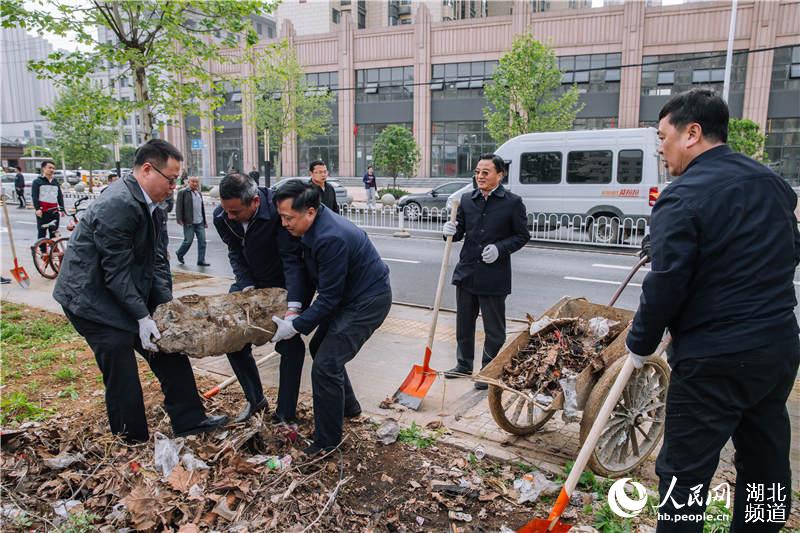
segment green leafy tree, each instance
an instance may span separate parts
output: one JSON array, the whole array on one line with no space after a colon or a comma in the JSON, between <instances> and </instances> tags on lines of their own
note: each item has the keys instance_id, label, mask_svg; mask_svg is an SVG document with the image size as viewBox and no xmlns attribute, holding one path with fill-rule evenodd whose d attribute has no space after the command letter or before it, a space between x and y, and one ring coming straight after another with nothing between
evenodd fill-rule
<instances>
[{"instance_id":1,"label":"green leafy tree","mask_svg":"<svg viewBox=\"0 0 800 533\"><path fill-rule=\"evenodd\" d=\"M223 103L213 92L217 80L207 67L209 63L229 63L236 60L235 55L223 51L243 40L249 43L257 42L257 35L250 20L251 15L268 13L274 6L274 0L209 1L205 0L159 0L113 1L93 0L77 4L71 0L2 0L2 27L22 27L40 34L73 35L84 49L72 52L56 51L43 60L31 61L28 66L40 77L62 85L77 79L81 80L112 65L122 67L115 84L130 83L134 90L133 102L117 98L117 105L128 112L137 111L146 140L150 137L157 121L167 121L179 111L189 114L208 116ZM104 32L97 30L108 30L114 39L100 40Z\"/></svg>"},{"instance_id":2,"label":"green leafy tree","mask_svg":"<svg viewBox=\"0 0 800 533\"><path fill-rule=\"evenodd\" d=\"M112 97L101 90L94 88L87 82L81 83L77 82L68 86L57 99L51 107L40 109L41 114L50 121L54 137L50 143L52 155L63 160L71 168L95 169L107 162L110 157L110 151L104 145L112 143L114 139L113 127L119 120L121 111Z\"/></svg>"},{"instance_id":3,"label":"green leafy tree","mask_svg":"<svg viewBox=\"0 0 800 533\"><path fill-rule=\"evenodd\" d=\"M573 86L561 95L562 77L554 51L533 38L529 33L515 38L510 51L503 55L490 83L485 86L485 93L489 106L483 109L489 133L498 144L518 135L534 132L567 130L571 128L577 114L584 106L578 102L579 96L577 87Z\"/></svg>"},{"instance_id":4,"label":"green leafy tree","mask_svg":"<svg viewBox=\"0 0 800 533\"><path fill-rule=\"evenodd\" d=\"M373 148L374 165L382 172L392 177L393 181L392 189L397 189L396 180L399 175L410 177L415 174L420 160L420 150L410 130L400 125L389 125L376 137Z\"/></svg>"},{"instance_id":5,"label":"green leafy tree","mask_svg":"<svg viewBox=\"0 0 800 533\"><path fill-rule=\"evenodd\" d=\"M728 128L728 143L732 150L736 151L760 161L768 161L764 152L766 136L761 133L759 125L755 122L749 119L742 119L730 118Z\"/></svg>"},{"instance_id":6,"label":"green leafy tree","mask_svg":"<svg viewBox=\"0 0 800 533\"><path fill-rule=\"evenodd\" d=\"M134 157L137 147L128 145L120 146L120 166L123 168L132 168L133 166Z\"/></svg>"},{"instance_id":7,"label":"green leafy tree","mask_svg":"<svg viewBox=\"0 0 800 533\"><path fill-rule=\"evenodd\" d=\"M253 118L258 133L268 130L270 146L277 151L276 160L276 175L279 179L283 173L280 167L282 149L285 141L292 135L296 135L298 141L306 140L326 133L330 123L332 114L330 105L333 100L333 96L328 89L308 86L305 80L305 75L298 61L294 50L287 41L281 41L272 47L272 52L266 56L252 47L245 52L244 61L250 62L252 75L244 79L243 84L250 86L255 96L255 112Z\"/></svg>"}]
</instances>

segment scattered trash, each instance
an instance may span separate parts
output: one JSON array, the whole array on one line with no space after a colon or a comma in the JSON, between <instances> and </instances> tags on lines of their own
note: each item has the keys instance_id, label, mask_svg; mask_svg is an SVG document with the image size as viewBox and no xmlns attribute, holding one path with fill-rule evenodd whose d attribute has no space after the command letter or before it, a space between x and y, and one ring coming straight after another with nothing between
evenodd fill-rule
<instances>
[{"instance_id":1,"label":"scattered trash","mask_svg":"<svg viewBox=\"0 0 800 533\"><path fill-rule=\"evenodd\" d=\"M77 462L85 461L84 455L80 453L74 454L70 454L62 453L55 457L43 459L43 463L50 468L56 470L64 469Z\"/></svg>"},{"instance_id":2,"label":"scattered trash","mask_svg":"<svg viewBox=\"0 0 800 533\"><path fill-rule=\"evenodd\" d=\"M397 440L400 430L400 426L396 420L389 418L375 431L379 441L386 446L393 443Z\"/></svg>"},{"instance_id":3,"label":"scattered trash","mask_svg":"<svg viewBox=\"0 0 800 533\"><path fill-rule=\"evenodd\" d=\"M71 509L81 504L81 502L77 500L58 500L51 504L56 514L64 519L68 518Z\"/></svg>"},{"instance_id":4,"label":"scattered trash","mask_svg":"<svg viewBox=\"0 0 800 533\"><path fill-rule=\"evenodd\" d=\"M233 521L236 517L236 511L231 509L228 505L228 496L222 496L212 510L212 512L218 515L228 521Z\"/></svg>"},{"instance_id":5,"label":"scattered trash","mask_svg":"<svg viewBox=\"0 0 800 533\"><path fill-rule=\"evenodd\" d=\"M448 511L448 518L452 520L466 522L472 522L472 515L468 513L452 511Z\"/></svg>"},{"instance_id":6,"label":"scattered trash","mask_svg":"<svg viewBox=\"0 0 800 533\"><path fill-rule=\"evenodd\" d=\"M181 463L186 470L191 472L197 470L208 470L209 466L203 461L197 458L191 453L186 453L181 456Z\"/></svg>"},{"instance_id":7,"label":"scattered trash","mask_svg":"<svg viewBox=\"0 0 800 533\"><path fill-rule=\"evenodd\" d=\"M476 459L480 461L481 460L485 457L486 453L485 449L483 445L479 444L473 449L472 453L475 457Z\"/></svg>"},{"instance_id":8,"label":"scattered trash","mask_svg":"<svg viewBox=\"0 0 800 533\"><path fill-rule=\"evenodd\" d=\"M416 522L420 527L424 524L425 520L424 518L420 516L416 516Z\"/></svg>"},{"instance_id":9,"label":"scattered trash","mask_svg":"<svg viewBox=\"0 0 800 533\"><path fill-rule=\"evenodd\" d=\"M530 327L529 332L531 336L535 335L549 325L553 320L547 316L543 316L538 320L532 323Z\"/></svg>"},{"instance_id":10,"label":"scattered trash","mask_svg":"<svg viewBox=\"0 0 800 533\"><path fill-rule=\"evenodd\" d=\"M170 475L172 471L179 462L179 453L183 445L183 439L178 439L172 440L160 432L156 432L154 436L155 443L154 460L155 466L162 472L162 476L166 478Z\"/></svg>"},{"instance_id":11,"label":"scattered trash","mask_svg":"<svg viewBox=\"0 0 800 533\"><path fill-rule=\"evenodd\" d=\"M417 489L421 488L421 484L416 481L410 479L409 484L413 489Z\"/></svg>"},{"instance_id":12,"label":"scattered trash","mask_svg":"<svg viewBox=\"0 0 800 533\"><path fill-rule=\"evenodd\" d=\"M394 479L386 474L384 472L381 477L381 481L384 482L390 483L390 484L394 483Z\"/></svg>"},{"instance_id":13,"label":"scattered trash","mask_svg":"<svg viewBox=\"0 0 800 533\"><path fill-rule=\"evenodd\" d=\"M591 526L587 525L578 525L574 526L570 529L570 533L600 533L597 529Z\"/></svg>"},{"instance_id":14,"label":"scattered trash","mask_svg":"<svg viewBox=\"0 0 800 533\"><path fill-rule=\"evenodd\" d=\"M596 317L589 320L588 325L590 333L597 338L602 338L609 334L612 326L619 324L619 322L602 317Z\"/></svg>"},{"instance_id":15,"label":"scattered trash","mask_svg":"<svg viewBox=\"0 0 800 533\"><path fill-rule=\"evenodd\" d=\"M509 526L503 525L501 525L499 533L516 533L516 530L508 527Z\"/></svg>"},{"instance_id":16,"label":"scattered trash","mask_svg":"<svg viewBox=\"0 0 800 533\"><path fill-rule=\"evenodd\" d=\"M552 494L559 490L559 485L546 478L542 473L537 471L533 473L527 473L521 478L515 480L513 486L519 493L517 503L521 504L527 502L534 502L543 494Z\"/></svg>"},{"instance_id":17,"label":"scattered trash","mask_svg":"<svg viewBox=\"0 0 800 533\"><path fill-rule=\"evenodd\" d=\"M246 462L257 466L262 464L266 462L270 459L270 456L262 455L258 454L260 455L255 455L247 459L246 458Z\"/></svg>"},{"instance_id":18,"label":"scattered trash","mask_svg":"<svg viewBox=\"0 0 800 533\"><path fill-rule=\"evenodd\" d=\"M562 419L565 423L580 422L580 414L577 401L577 373L570 371L564 371L565 377L561 378L558 382L564 394L563 410L562 415Z\"/></svg>"},{"instance_id":19,"label":"scattered trash","mask_svg":"<svg viewBox=\"0 0 800 533\"><path fill-rule=\"evenodd\" d=\"M291 455L285 455L284 457L272 456L268 457L265 462L267 467L271 470L283 470L287 469L291 466L293 459Z\"/></svg>"}]
</instances>

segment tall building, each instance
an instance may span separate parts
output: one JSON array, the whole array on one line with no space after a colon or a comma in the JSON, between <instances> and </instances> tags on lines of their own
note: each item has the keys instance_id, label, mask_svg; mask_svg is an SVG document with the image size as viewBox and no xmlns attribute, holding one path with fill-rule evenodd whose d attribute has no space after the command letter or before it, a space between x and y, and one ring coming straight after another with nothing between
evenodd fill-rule
<instances>
[{"instance_id":1,"label":"tall building","mask_svg":"<svg viewBox=\"0 0 800 533\"><path fill-rule=\"evenodd\" d=\"M39 112L40 108L52 105L57 95L54 87L49 81L37 79L35 74L28 69L28 61L45 59L53 50L52 45L43 38L31 35L22 29L1 28L0 33L0 101L0 136L7 142L42 145L50 133L49 123Z\"/></svg>"},{"instance_id":2,"label":"tall building","mask_svg":"<svg viewBox=\"0 0 800 533\"><path fill-rule=\"evenodd\" d=\"M722 89L731 5L727 2L692 2L674 6L672 0L629 1L609 0L527 1L507 2L508 14L494 14L504 3L449 0L431 2L390 0L366 2L365 28L359 29L351 13L358 3L337 1L335 9L351 9L316 33L301 33L314 25L306 19L277 18L281 37L289 38L312 85L336 94L335 112L327 134L301 143L290 137L283 145L281 165L285 176L304 174L308 160L323 156L335 176L360 176L371 162L374 138L389 124L403 124L412 130L422 154L418 177L469 177L479 154L497 148L486 129L482 110L487 104L483 90L504 53L510 49L514 36L526 32L555 49L562 75L563 88L577 85L583 107L572 127L584 129L655 126L658 112L671 95L696 86ZM795 0L761 1L739 0L729 101L732 116L753 119L767 135L767 154L778 172L800 186L800 4ZM247 116L226 133L203 127L203 142L217 162L239 160L246 170L263 162L263 145ZM238 99L238 109L249 109L235 83L241 73L228 66L218 76L231 81L231 101ZM285 1L280 8L305 10L314 5L318 15L334 2ZM165 134L186 146L191 134L187 128L171 127Z\"/></svg>"}]
</instances>

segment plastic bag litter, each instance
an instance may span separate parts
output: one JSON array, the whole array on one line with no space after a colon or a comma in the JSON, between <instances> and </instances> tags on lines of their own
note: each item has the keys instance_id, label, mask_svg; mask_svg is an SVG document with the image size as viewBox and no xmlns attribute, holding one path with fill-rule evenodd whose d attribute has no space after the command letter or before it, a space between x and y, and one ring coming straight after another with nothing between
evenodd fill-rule
<instances>
[{"instance_id":1,"label":"plastic bag litter","mask_svg":"<svg viewBox=\"0 0 800 533\"><path fill-rule=\"evenodd\" d=\"M543 316L538 320L532 323L529 330L530 335L534 335L543 329L551 323L554 320L547 316Z\"/></svg>"},{"instance_id":2,"label":"plastic bag litter","mask_svg":"<svg viewBox=\"0 0 800 533\"><path fill-rule=\"evenodd\" d=\"M541 494L552 494L559 490L559 485L549 480L540 472L526 473L522 478L516 479L513 484L513 488L519 492L519 497L517 503L520 504L527 502L535 502Z\"/></svg>"},{"instance_id":3,"label":"plastic bag litter","mask_svg":"<svg viewBox=\"0 0 800 533\"><path fill-rule=\"evenodd\" d=\"M62 453L55 457L44 459L43 462L46 466L54 470L58 470L66 468L77 462L84 461L85 457L82 453L72 454L68 454Z\"/></svg>"},{"instance_id":4,"label":"plastic bag litter","mask_svg":"<svg viewBox=\"0 0 800 533\"><path fill-rule=\"evenodd\" d=\"M594 337L599 338L605 337L610 332L610 328L619 323L619 321L615 321L602 317L595 317L590 319L588 323L589 330Z\"/></svg>"},{"instance_id":5,"label":"plastic bag litter","mask_svg":"<svg viewBox=\"0 0 800 533\"><path fill-rule=\"evenodd\" d=\"M168 477L174 468L179 462L179 453L183 445L183 438L172 440L160 432L156 432L154 436L155 443L154 456L154 462L156 467L161 471L164 478Z\"/></svg>"},{"instance_id":6,"label":"plastic bag litter","mask_svg":"<svg viewBox=\"0 0 800 533\"><path fill-rule=\"evenodd\" d=\"M196 470L206 470L210 468L205 462L200 459L196 458L192 453L186 453L181 456L181 463L186 470L190 472Z\"/></svg>"},{"instance_id":7,"label":"plastic bag litter","mask_svg":"<svg viewBox=\"0 0 800 533\"><path fill-rule=\"evenodd\" d=\"M577 382L577 375L573 373L569 373L565 371L564 374L566 376L558 380L558 382L564 394L564 401L562 415L562 420L566 423L577 422L580 420L577 402L577 392L576 388Z\"/></svg>"},{"instance_id":8,"label":"plastic bag litter","mask_svg":"<svg viewBox=\"0 0 800 533\"><path fill-rule=\"evenodd\" d=\"M385 445L394 443L397 439L400 431L400 427L397 421L390 418L385 421L376 431L379 442Z\"/></svg>"},{"instance_id":9,"label":"plastic bag litter","mask_svg":"<svg viewBox=\"0 0 800 533\"><path fill-rule=\"evenodd\" d=\"M534 397L534 401L538 404L545 407L549 407L553 400L553 397L547 394L539 393Z\"/></svg>"},{"instance_id":10,"label":"plastic bag litter","mask_svg":"<svg viewBox=\"0 0 800 533\"><path fill-rule=\"evenodd\" d=\"M76 506L81 504L81 502L77 500L58 500L55 502L51 503L55 514L65 519L69 518L69 513L72 508Z\"/></svg>"}]
</instances>

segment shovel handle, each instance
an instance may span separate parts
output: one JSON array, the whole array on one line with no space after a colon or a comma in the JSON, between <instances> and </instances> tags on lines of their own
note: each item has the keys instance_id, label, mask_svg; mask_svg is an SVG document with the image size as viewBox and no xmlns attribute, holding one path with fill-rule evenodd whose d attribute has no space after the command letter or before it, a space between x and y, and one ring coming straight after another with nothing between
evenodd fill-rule
<instances>
[{"instance_id":1,"label":"shovel handle","mask_svg":"<svg viewBox=\"0 0 800 533\"><path fill-rule=\"evenodd\" d=\"M423 365L424 372L430 371L430 361L440 307L450 254L453 242L453 236L446 236L444 253L438 280L431 321ZM450 215L450 222L455 222L459 205L459 200L453 200Z\"/></svg>"},{"instance_id":2,"label":"shovel handle","mask_svg":"<svg viewBox=\"0 0 800 533\"><path fill-rule=\"evenodd\" d=\"M206 392L202 395L204 399L209 399L217 395L223 389L227 387L233 383L237 380L237 376L231 376L222 382L218 385L212 388ZM276 351L271 352L271 353L256 361L256 366L258 367L262 365L274 357L280 354Z\"/></svg>"},{"instance_id":3,"label":"shovel handle","mask_svg":"<svg viewBox=\"0 0 800 533\"><path fill-rule=\"evenodd\" d=\"M3 194L3 210L7 228L9 236L9 242L11 247L12 255L16 268L17 266L17 256L14 242L11 222L7 207L7 201L8 197Z\"/></svg>"}]
</instances>

